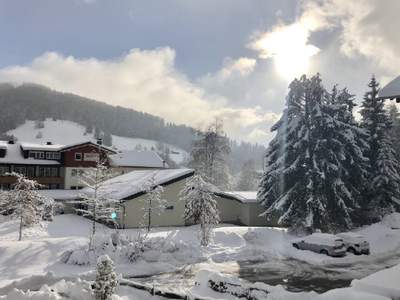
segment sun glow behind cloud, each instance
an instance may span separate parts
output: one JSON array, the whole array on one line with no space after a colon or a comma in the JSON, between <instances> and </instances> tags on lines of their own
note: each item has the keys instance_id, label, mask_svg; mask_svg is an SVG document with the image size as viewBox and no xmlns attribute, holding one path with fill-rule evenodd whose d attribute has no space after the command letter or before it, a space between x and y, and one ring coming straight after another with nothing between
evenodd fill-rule
<instances>
[{"instance_id":1,"label":"sun glow behind cloud","mask_svg":"<svg viewBox=\"0 0 400 300\"><path fill-rule=\"evenodd\" d=\"M320 50L316 47L307 43L310 31L299 23L296 23L288 26L281 26L272 31L261 35L257 34L252 37L256 40L250 44L250 47L260 52L260 58L272 58L275 60L277 71L280 74L288 80L291 80L303 74L307 71L309 57L317 54Z\"/></svg>"}]
</instances>

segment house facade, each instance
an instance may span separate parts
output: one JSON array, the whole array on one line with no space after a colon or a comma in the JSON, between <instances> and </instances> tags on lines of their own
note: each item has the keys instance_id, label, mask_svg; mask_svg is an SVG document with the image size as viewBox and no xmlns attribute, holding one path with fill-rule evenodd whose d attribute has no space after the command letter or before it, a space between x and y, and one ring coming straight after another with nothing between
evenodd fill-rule
<instances>
[{"instance_id":1,"label":"house facade","mask_svg":"<svg viewBox=\"0 0 400 300\"><path fill-rule=\"evenodd\" d=\"M6 141L0 141L0 189L8 189L12 188L16 181L16 177L5 176L6 173L14 172L22 174L31 179L35 180L42 185L42 189L48 189L55 190L59 189L72 190L78 190L85 187L80 178L91 168L95 168L99 160L113 172L116 176L125 174L135 170L161 170L168 167L162 159L154 151L139 151L135 150L123 151L116 151L88 141L69 145L60 145L49 142L45 144L39 144L22 142Z\"/></svg>"}]
</instances>

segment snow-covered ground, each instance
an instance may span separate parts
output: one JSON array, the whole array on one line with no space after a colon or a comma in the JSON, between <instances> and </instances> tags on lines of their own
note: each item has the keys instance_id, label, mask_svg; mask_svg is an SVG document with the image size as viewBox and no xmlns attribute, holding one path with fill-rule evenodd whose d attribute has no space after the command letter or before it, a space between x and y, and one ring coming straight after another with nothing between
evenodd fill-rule
<instances>
[{"instance_id":1,"label":"snow-covered ground","mask_svg":"<svg viewBox=\"0 0 400 300\"><path fill-rule=\"evenodd\" d=\"M74 122L58 120L54 121L49 118L44 121L45 127L40 129L35 129L34 121L26 121L26 123L13 130L8 131L7 134L16 136L20 141L36 143L41 143L52 142L56 144L60 144L65 145L88 141L96 142L92 134L84 135L85 127ZM119 150L134 150L136 145L141 144L142 147L146 147L149 151L153 146L155 150L156 148L157 141L145 139L123 137L112 135L113 146ZM184 156L188 157L188 153L181 149L172 145L164 144L172 148L170 149L180 154L175 154L171 153L170 157L178 164L184 160ZM36 136L40 130L43 135L41 139L37 139Z\"/></svg>"},{"instance_id":2,"label":"snow-covered ground","mask_svg":"<svg viewBox=\"0 0 400 300\"><path fill-rule=\"evenodd\" d=\"M205 268L236 275L248 282L261 281L268 284L288 286L293 278L289 277L285 280L284 276L296 276L312 282L324 278L334 286L334 282L339 279L349 280L362 278L377 271L400 263L400 230L391 229L387 221L357 230L369 240L372 253L368 256L357 256L350 254L343 258L333 258L307 251L297 250L291 246L290 241L293 237L284 231L271 228L254 228L223 225L215 230L214 245L207 247L200 247L196 232L197 226L178 228L154 228L148 238L160 238L159 252L153 251L144 255L145 260L134 263L126 263L126 261L116 261L116 272L127 278L163 273L167 274L164 278L160 275L144 279L144 281L151 281L155 279L179 291L194 285L194 277L199 270ZM39 289L43 284L53 285L62 278L75 282L76 277L86 280L94 280L94 266L80 266L64 264L57 260L65 251L87 244L91 222L79 216L73 215L56 216L53 222L44 222L41 227L23 229L23 241L18 242L18 223L9 221L0 223L0 295L8 294L15 287L25 290ZM118 294L124 299L147 299L128 296L130 287L119 287ZM126 236L135 238L137 231L129 229L120 231ZM111 229L98 225L100 235L110 233ZM389 281L372 277L368 283L379 282L390 285ZM277 278L277 281L268 281L269 277ZM276 277L278 272L283 278ZM400 271L399 267L392 272ZM34 275L31 279L23 279ZM350 297L342 299L354 299Z\"/></svg>"}]
</instances>

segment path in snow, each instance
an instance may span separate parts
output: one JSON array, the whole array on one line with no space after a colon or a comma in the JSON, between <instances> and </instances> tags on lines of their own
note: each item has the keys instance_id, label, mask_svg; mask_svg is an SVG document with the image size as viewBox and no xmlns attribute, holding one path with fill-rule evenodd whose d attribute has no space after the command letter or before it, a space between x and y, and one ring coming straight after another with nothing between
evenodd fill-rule
<instances>
[{"instance_id":1,"label":"path in snow","mask_svg":"<svg viewBox=\"0 0 400 300\"><path fill-rule=\"evenodd\" d=\"M205 263L187 266L170 272L148 276L131 277L136 281L145 283L148 282L156 281L158 285L168 287L174 290L179 290L188 289L194 286L194 279L198 271L205 268L215 270L225 274L235 275L241 279L250 283L261 282L271 285L281 285L287 290L292 292L311 291L315 291L321 293L338 288L349 287L352 279L360 279L377 272L394 266L400 263L400 254L397 250L384 255L366 256L367 264L365 261L345 262L341 262L339 257L337 262L320 264L318 263L313 263L291 257L280 260L262 261L254 261L230 262L215 264L209 264Z\"/></svg>"}]
</instances>

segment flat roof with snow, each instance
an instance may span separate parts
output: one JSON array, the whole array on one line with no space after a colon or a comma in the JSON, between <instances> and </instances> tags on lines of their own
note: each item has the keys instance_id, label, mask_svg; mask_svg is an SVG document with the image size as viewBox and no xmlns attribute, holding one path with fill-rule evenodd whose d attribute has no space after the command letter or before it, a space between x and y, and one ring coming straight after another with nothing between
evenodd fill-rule
<instances>
[{"instance_id":1,"label":"flat roof with snow","mask_svg":"<svg viewBox=\"0 0 400 300\"><path fill-rule=\"evenodd\" d=\"M51 190L38 190L37 192L46 198L51 198L55 200L71 200L79 198L80 193L81 195L81 190L65 190L57 189L53 189Z\"/></svg>"},{"instance_id":2,"label":"flat roof with snow","mask_svg":"<svg viewBox=\"0 0 400 300\"><path fill-rule=\"evenodd\" d=\"M242 203L258 203L257 198L257 191L233 191L231 192L227 191L223 191L218 194L218 196L225 198L236 200Z\"/></svg>"},{"instance_id":3,"label":"flat roof with snow","mask_svg":"<svg viewBox=\"0 0 400 300\"><path fill-rule=\"evenodd\" d=\"M145 183L154 176L154 181L155 185L165 186L184 179L194 175L194 170L190 169L170 169L166 170L157 170L133 171L128 173L111 179L104 182L97 192L101 195L106 196L112 199L121 200L130 200L144 194ZM81 191L88 195L93 194L93 189L89 188L85 188Z\"/></svg>"},{"instance_id":4,"label":"flat roof with snow","mask_svg":"<svg viewBox=\"0 0 400 300\"><path fill-rule=\"evenodd\" d=\"M28 150L47 151L58 151L64 147L65 147L65 145L55 144L40 144L25 142L20 142L20 144L23 150Z\"/></svg>"},{"instance_id":5,"label":"flat roof with snow","mask_svg":"<svg viewBox=\"0 0 400 300\"><path fill-rule=\"evenodd\" d=\"M25 159L22 152L20 143L17 142L13 144L6 144L6 148L7 150L5 156L5 157L0 158L0 165L1 163L8 164L20 164L31 165L29 164L36 165L57 165L61 164L59 162L55 160L43 159L35 159L31 158Z\"/></svg>"},{"instance_id":6,"label":"flat roof with snow","mask_svg":"<svg viewBox=\"0 0 400 300\"><path fill-rule=\"evenodd\" d=\"M164 162L162 158L154 151L149 151L127 150L120 150L117 154L109 155L109 160L110 166L117 167L139 167L160 168L164 168Z\"/></svg>"}]
</instances>

